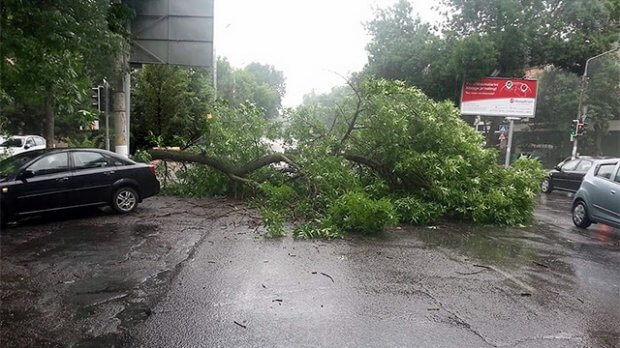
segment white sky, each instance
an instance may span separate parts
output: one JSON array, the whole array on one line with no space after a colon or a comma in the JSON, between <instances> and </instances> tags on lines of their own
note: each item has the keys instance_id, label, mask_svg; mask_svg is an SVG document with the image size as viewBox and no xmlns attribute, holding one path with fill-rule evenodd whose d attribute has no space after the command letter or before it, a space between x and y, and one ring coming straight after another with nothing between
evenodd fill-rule
<instances>
[{"instance_id":1,"label":"white sky","mask_svg":"<svg viewBox=\"0 0 620 348\"><path fill-rule=\"evenodd\" d=\"M215 0L215 39L216 55L228 58L232 65L239 68L253 62L273 65L285 74L287 86L287 94L284 99L284 106L294 106L300 104L304 95L314 90L318 93L327 92L334 86L343 84L343 80L335 72L345 76L352 72L361 70L367 61L366 45L369 39L362 23L373 18L377 7L384 8L394 4L395 0ZM413 0L414 8L424 21L432 21L439 17L430 9L435 1L429 0Z\"/></svg>"}]
</instances>

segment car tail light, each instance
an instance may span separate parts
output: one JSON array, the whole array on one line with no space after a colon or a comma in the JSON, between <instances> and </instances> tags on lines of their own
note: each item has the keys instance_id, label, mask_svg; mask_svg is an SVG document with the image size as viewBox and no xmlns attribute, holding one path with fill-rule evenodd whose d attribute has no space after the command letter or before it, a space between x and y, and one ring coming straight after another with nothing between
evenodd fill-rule
<instances>
[{"instance_id":1,"label":"car tail light","mask_svg":"<svg viewBox=\"0 0 620 348\"><path fill-rule=\"evenodd\" d=\"M149 171L154 175L156 175L156 164L151 163L148 167L149 167Z\"/></svg>"}]
</instances>

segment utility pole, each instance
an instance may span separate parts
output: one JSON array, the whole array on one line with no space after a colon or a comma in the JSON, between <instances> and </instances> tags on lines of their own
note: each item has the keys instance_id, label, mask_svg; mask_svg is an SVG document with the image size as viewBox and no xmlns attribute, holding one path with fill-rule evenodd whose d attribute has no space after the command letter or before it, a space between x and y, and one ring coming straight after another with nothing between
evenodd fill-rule
<instances>
[{"instance_id":1,"label":"utility pole","mask_svg":"<svg viewBox=\"0 0 620 348\"><path fill-rule=\"evenodd\" d=\"M130 99L131 87L129 63L129 53L125 54L120 54L117 56L116 67L120 77L114 82L112 94L114 126L114 142L115 146L114 151L118 154L125 157L129 157L130 127L129 129L130 115ZM130 30L129 21L126 26L128 33ZM112 0L116 3L120 3L120 0Z\"/></svg>"},{"instance_id":2,"label":"utility pole","mask_svg":"<svg viewBox=\"0 0 620 348\"><path fill-rule=\"evenodd\" d=\"M128 75L125 57L119 55L117 59L117 66L120 71L121 75L114 84L112 94L114 126L114 141L115 147L114 149L117 154L128 157L129 151L129 133L128 120L129 122L128 103L127 76Z\"/></svg>"},{"instance_id":3,"label":"utility pole","mask_svg":"<svg viewBox=\"0 0 620 348\"><path fill-rule=\"evenodd\" d=\"M585 91L587 87L588 70L588 66L590 62L594 59L601 57L607 54L612 53L620 49L617 47L613 49L587 59L585 66L584 73L582 76L581 85L581 89L579 98L577 118L578 122L584 124L587 116L587 105L583 105ZM575 159L577 156L579 135L572 136L573 144L572 155L572 159Z\"/></svg>"}]
</instances>

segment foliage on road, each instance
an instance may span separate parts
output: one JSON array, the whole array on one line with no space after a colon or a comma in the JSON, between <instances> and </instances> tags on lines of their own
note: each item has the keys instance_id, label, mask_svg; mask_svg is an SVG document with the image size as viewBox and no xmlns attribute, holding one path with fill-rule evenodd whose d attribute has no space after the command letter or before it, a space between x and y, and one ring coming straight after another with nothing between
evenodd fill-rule
<instances>
[{"instance_id":1,"label":"foliage on road","mask_svg":"<svg viewBox=\"0 0 620 348\"><path fill-rule=\"evenodd\" d=\"M347 232L375 233L396 222L426 224L437 221L440 217L487 224L518 224L530 221L538 186L544 175L537 162L521 159L510 169L498 167L496 150L483 148L484 139L461 119L458 110L449 102L436 102L424 95L419 89L389 80L362 79L350 82L351 93L339 93L334 97L318 98L329 102L318 106L315 100L288 115L286 130L281 133L268 122L262 123L258 112L250 107L242 108L240 114L227 113L225 108L206 124L208 131L204 133L209 145L195 148L191 152L150 151L154 158L206 164L209 168L195 165L184 173L200 173L204 175L182 174L183 187L219 187L222 191L208 194L240 194L252 197L269 221L274 221L274 231L278 232L282 217L301 222L295 234L302 237L335 237ZM266 138L284 139L293 148L283 155L271 154ZM218 179L211 182L199 181L209 177ZM221 185L223 178L228 185Z\"/></svg>"}]
</instances>

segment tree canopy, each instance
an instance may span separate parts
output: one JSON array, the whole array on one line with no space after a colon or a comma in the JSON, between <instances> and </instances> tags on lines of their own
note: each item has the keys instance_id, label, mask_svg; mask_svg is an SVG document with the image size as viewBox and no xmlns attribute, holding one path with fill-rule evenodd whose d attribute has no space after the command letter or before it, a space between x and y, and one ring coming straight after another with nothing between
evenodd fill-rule
<instances>
[{"instance_id":1,"label":"tree canopy","mask_svg":"<svg viewBox=\"0 0 620 348\"><path fill-rule=\"evenodd\" d=\"M2 72L2 85L0 89L0 113L9 120L11 128L38 132L42 130L41 120L46 120L46 135L49 144L53 144L55 113L62 119L72 118L72 121L82 121L75 124L75 129L89 121L88 104L90 89L94 81L100 80L103 76L114 77L114 58L127 47L122 30L130 12L123 4L113 4L108 0L81 1L77 0L26 1L21 0L7 0L2 2L0 14L1 38L0 68Z\"/></svg>"},{"instance_id":2,"label":"tree canopy","mask_svg":"<svg viewBox=\"0 0 620 348\"><path fill-rule=\"evenodd\" d=\"M274 118L280 115L282 108L282 99L284 96L286 87L284 74L273 66L256 63L252 63L241 69L233 68L226 58L220 58L217 63L217 82L218 96L227 101L233 106L237 106L243 103L248 102L254 103L259 109L263 111L266 118Z\"/></svg>"},{"instance_id":3,"label":"tree canopy","mask_svg":"<svg viewBox=\"0 0 620 348\"><path fill-rule=\"evenodd\" d=\"M402 80L419 87L430 96L438 100L449 99L457 102L462 80L475 80L494 73L498 76L522 77L526 68L537 66L551 65L581 74L587 59L610 48L617 39L619 4L616 0L577 0L573 1L553 0L511 0L499 1L477 0L442 0L440 8L444 10L445 22L442 26L425 23L412 15L413 7L409 1L402 0L392 7L378 11L376 17L366 25L372 39L368 45L369 61L366 71L381 77Z\"/></svg>"}]
</instances>

